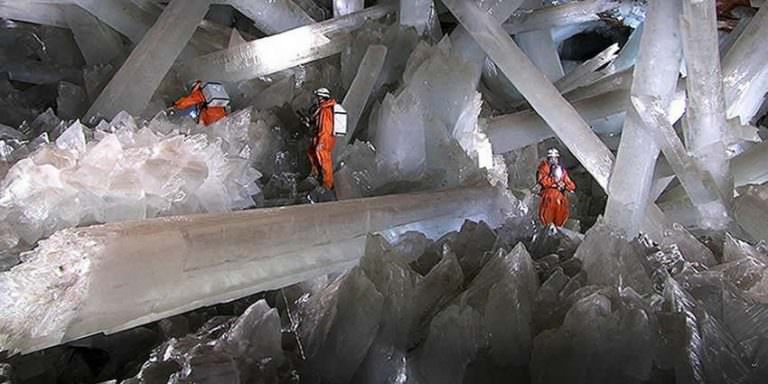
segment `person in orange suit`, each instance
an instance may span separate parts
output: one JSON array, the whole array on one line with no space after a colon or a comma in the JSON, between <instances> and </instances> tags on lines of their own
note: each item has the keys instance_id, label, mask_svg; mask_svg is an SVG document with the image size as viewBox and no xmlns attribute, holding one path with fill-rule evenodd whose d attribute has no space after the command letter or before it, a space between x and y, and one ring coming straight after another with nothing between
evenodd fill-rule
<instances>
[{"instance_id":1,"label":"person in orange suit","mask_svg":"<svg viewBox=\"0 0 768 384\"><path fill-rule=\"evenodd\" d=\"M540 189L539 194L541 198L538 214L540 222L544 225L554 224L559 227L563 226L569 217L570 205L566 192L573 192L576 187L575 183L571 180L566 170L560 165L559 156L559 151L552 147L548 152L546 160L542 160L538 167L537 174L537 182Z\"/></svg>"},{"instance_id":2,"label":"person in orange suit","mask_svg":"<svg viewBox=\"0 0 768 384\"><path fill-rule=\"evenodd\" d=\"M225 107L211 107L206 104L205 97L202 91L202 82L198 80L193 83L190 93L188 95L181 98L174 103L174 108L177 110L183 110L192 107L197 107L198 111L198 117L197 122L207 126L216 122L227 116L227 111Z\"/></svg>"},{"instance_id":3,"label":"person in orange suit","mask_svg":"<svg viewBox=\"0 0 768 384\"><path fill-rule=\"evenodd\" d=\"M328 190L332 190L334 186L332 153L335 146L334 127L334 107L336 104L336 100L332 98L329 90L325 88L321 88L313 92L317 98L317 103L314 107L311 115L315 132L312 144L308 150L308 155L312 168L312 175L316 175L320 174L323 187Z\"/></svg>"}]
</instances>

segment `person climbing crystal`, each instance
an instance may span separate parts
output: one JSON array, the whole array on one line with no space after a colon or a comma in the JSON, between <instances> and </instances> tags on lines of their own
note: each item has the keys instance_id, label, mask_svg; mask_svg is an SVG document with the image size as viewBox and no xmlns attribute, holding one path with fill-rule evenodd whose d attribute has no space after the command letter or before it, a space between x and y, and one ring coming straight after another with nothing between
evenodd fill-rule
<instances>
[{"instance_id":1,"label":"person climbing crystal","mask_svg":"<svg viewBox=\"0 0 768 384\"><path fill-rule=\"evenodd\" d=\"M187 116L193 119L197 122L207 126L216 122L227 116L227 110L230 100L222 84L213 82L208 82L204 83L199 80L195 80L191 85L189 94L181 98L174 103L173 109L175 114Z\"/></svg>"},{"instance_id":2,"label":"person climbing crystal","mask_svg":"<svg viewBox=\"0 0 768 384\"><path fill-rule=\"evenodd\" d=\"M554 224L559 227L563 227L569 216L570 206L566 191L571 192L575 191L576 185L570 178L565 168L561 166L559 151L554 148L550 148L547 153L547 159L541 161L538 167L537 174L537 183L540 188L539 194L541 198L538 214L542 225Z\"/></svg>"},{"instance_id":3,"label":"person climbing crystal","mask_svg":"<svg viewBox=\"0 0 768 384\"><path fill-rule=\"evenodd\" d=\"M334 115L337 103L327 88L319 88L314 93L317 99L310 112L311 120L311 128L315 129L313 141L307 152L312 168L312 175L316 177L319 173L323 187L328 190L332 190L334 186L332 153L336 142L335 136Z\"/></svg>"}]
</instances>

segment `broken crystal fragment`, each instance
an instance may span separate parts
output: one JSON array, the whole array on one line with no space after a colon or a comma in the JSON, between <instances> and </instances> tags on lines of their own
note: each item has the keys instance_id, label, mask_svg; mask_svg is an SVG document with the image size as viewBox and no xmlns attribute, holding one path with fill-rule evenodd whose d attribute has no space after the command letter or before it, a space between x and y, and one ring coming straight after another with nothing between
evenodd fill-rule
<instances>
[{"instance_id":1,"label":"broken crystal fragment","mask_svg":"<svg viewBox=\"0 0 768 384\"><path fill-rule=\"evenodd\" d=\"M208 9L209 0L179 1L175 0L169 4L155 23L142 39L87 112L86 118L101 117L110 119L120 111L124 110L135 115L140 115L144 110L163 79L189 40Z\"/></svg>"}]
</instances>

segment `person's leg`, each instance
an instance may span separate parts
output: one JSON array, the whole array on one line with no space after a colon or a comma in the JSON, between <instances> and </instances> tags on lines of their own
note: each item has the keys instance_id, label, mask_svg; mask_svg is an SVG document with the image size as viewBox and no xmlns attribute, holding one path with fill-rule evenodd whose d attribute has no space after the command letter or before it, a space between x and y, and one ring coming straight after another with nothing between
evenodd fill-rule
<instances>
[{"instance_id":1,"label":"person's leg","mask_svg":"<svg viewBox=\"0 0 768 384\"><path fill-rule=\"evenodd\" d=\"M317 151L317 158L320 164L320 167L322 171L322 183L325 188L329 190L333 189L334 184L332 155L331 151L325 150Z\"/></svg>"}]
</instances>

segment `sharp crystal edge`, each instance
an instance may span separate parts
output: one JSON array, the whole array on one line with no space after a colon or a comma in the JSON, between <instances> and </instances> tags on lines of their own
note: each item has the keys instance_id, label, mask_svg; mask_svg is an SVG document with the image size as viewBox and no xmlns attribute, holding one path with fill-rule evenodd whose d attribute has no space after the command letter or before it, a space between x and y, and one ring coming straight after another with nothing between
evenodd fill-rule
<instances>
[{"instance_id":1,"label":"sharp crystal edge","mask_svg":"<svg viewBox=\"0 0 768 384\"><path fill-rule=\"evenodd\" d=\"M528 13L523 13L514 16L504 24L504 29L510 34L516 34L538 30L548 30L554 27L566 25L582 23L599 20L599 14L619 7L619 3L613 0L588 0L586 1L571 2L560 5L541 8Z\"/></svg>"},{"instance_id":2,"label":"sharp crystal edge","mask_svg":"<svg viewBox=\"0 0 768 384\"><path fill-rule=\"evenodd\" d=\"M124 0L72 0L73 3L78 5L130 39L133 43L139 43L147 32L152 26L155 19L153 15L144 11L130 1Z\"/></svg>"},{"instance_id":3,"label":"sharp crystal edge","mask_svg":"<svg viewBox=\"0 0 768 384\"><path fill-rule=\"evenodd\" d=\"M264 76L339 53L350 40L350 32L359 28L369 19L378 19L394 12L394 6L374 6L346 16L290 30L282 33L251 41L245 44L203 56L180 63L176 69L182 79L188 80L214 78L220 81L234 82Z\"/></svg>"},{"instance_id":4,"label":"sharp crystal edge","mask_svg":"<svg viewBox=\"0 0 768 384\"><path fill-rule=\"evenodd\" d=\"M344 98L342 105L346 110L348 114L347 134L338 139L334 151L334 158L337 164L341 153L341 152L351 141L360 118L365 108L384 65L388 49L384 45L370 45L367 50L358 68L358 72L353 80L347 93Z\"/></svg>"},{"instance_id":5,"label":"sharp crystal edge","mask_svg":"<svg viewBox=\"0 0 768 384\"><path fill-rule=\"evenodd\" d=\"M618 56L619 48L616 42L592 58L582 63L572 71L554 83L559 91L564 94L581 86L593 83L603 76L602 74L595 72L600 68L614 61ZM593 79L589 76L595 76Z\"/></svg>"},{"instance_id":6,"label":"sharp crystal edge","mask_svg":"<svg viewBox=\"0 0 768 384\"><path fill-rule=\"evenodd\" d=\"M550 30L537 30L535 31L521 33L515 36L515 39L520 48L528 57L546 76L552 83L564 77L564 70L559 55L557 46L554 41Z\"/></svg>"},{"instance_id":7,"label":"sharp crystal edge","mask_svg":"<svg viewBox=\"0 0 768 384\"><path fill-rule=\"evenodd\" d=\"M634 110L630 109L627 115L616 160L608 189L609 197L605 213L605 220L631 239L638 234L648 205L656 160L659 154L659 149L649 131L645 129L642 121ZM635 69L631 94L635 96L658 96L665 105L669 104L675 92L680 67L681 49L679 26L682 5L680 0L650 0L648 7L648 13L644 25L639 55Z\"/></svg>"},{"instance_id":8,"label":"sharp crystal edge","mask_svg":"<svg viewBox=\"0 0 768 384\"><path fill-rule=\"evenodd\" d=\"M98 333L112 333L208 305L228 301L266 290L279 288L351 266L363 253L368 232L402 233L414 229L435 237L460 227L464 220L484 220L492 226L501 225L509 214L519 214L513 200L501 190L488 187L477 187L427 193L397 195L312 205L244 211L226 214L206 214L127 222L64 230L44 241L26 257L28 261L0 275L0 285L4 293L0 301L3 316L0 320L0 346L5 350L27 353ZM41 321L29 323L30 317Z\"/></svg>"},{"instance_id":9,"label":"sharp crystal edge","mask_svg":"<svg viewBox=\"0 0 768 384\"><path fill-rule=\"evenodd\" d=\"M738 117L744 125L752 119L759 108L768 89L768 68L765 64L768 60L768 45L765 40L768 35L768 7L762 6L758 12L727 53L722 63L722 70L728 119Z\"/></svg>"},{"instance_id":10,"label":"sharp crystal edge","mask_svg":"<svg viewBox=\"0 0 768 384\"><path fill-rule=\"evenodd\" d=\"M109 64L114 58L122 54L125 49L121 38L119 34L107 25L103 23L96 17L82 8L75 6L64 7L64 12L69 28L70 28L87 64L90 65Z\"/></svg>"},{"instance_id":11,"label":"sharp crystal edge","mask_svg":"<svg viewBox=\"0 0 768 384\"><path fill-rule=\"evenodd\" d=\"M209 0L198 0L186 1L174 0L165 9L154 25L145 35L87 112L86 119L99 116L110 119L122 110L134 115L140 115L177 58L189 41L209 8Z\"/></svg>"},{"instance_id":12,"label":"sharp crystal edge","mask_svg":"<svg viewBox=\"0 0 768 384\"><path fill-rule=\"evenodd\" d=\"M728 205L733 193L733 188L726 145L729 141L728 137L724 97L719 55L715 55L719 46L715 3L711 2L688 0L683 0L683 18L680 22L683 40L683 50L687 67L687 76L686 81L688 93L686 142L688 149L692 154L699 168L710 172Z\"/></svg>"},{"instance_id":13,"label":"sharp crystal edge","mask_svg":"<svg viewBox=\"0 0 768 384\"><path fill-rule=\"evenodd\" d=\"M710 174L705 170L700 169L688 153L676 133L661 101L657 98L645 96L631 96L632 104L659 147L686 190L691 201L699 212L700 218L700 227L708 229L724 229L730 221L727 206L720 194L718 187Z\"/></svg>"}]
</instances>

